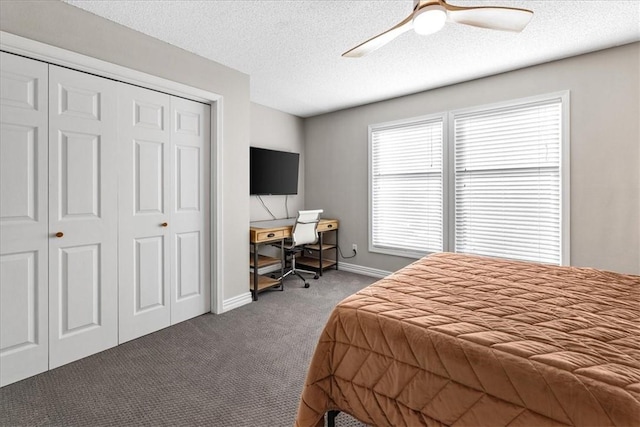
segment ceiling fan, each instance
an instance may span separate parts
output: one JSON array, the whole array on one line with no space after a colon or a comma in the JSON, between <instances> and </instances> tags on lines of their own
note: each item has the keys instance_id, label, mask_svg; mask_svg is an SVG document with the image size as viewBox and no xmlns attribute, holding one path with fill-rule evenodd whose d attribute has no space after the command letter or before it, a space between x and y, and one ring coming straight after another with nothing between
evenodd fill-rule
<instances>
[{"instance_id":1,"label":"ceiling fan","mask_svg":"<svg viewBox=\"0 0 640 427\"><path fill-rule=\"evenodd\" d=\"M526 9L503 7L482 6L476 7L461 7L448 4L443 0L414 0L414 7L412 13L402 21L387 31L373 37L342 54L343 57L361 57L383 46L412 28L419 34L425 35L434 33L442 29L446 22L451 22L484 28L506 31L519 32L523 30L532 18L533 12Z\"/></svg>"}]
</instances>

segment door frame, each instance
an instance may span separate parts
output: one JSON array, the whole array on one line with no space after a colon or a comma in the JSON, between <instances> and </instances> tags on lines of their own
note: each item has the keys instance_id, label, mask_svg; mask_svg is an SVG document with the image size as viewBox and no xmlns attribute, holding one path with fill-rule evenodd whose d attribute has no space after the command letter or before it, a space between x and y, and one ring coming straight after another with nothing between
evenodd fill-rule
<instances>
[{"instance_id":1,"label":"door frame","mask_svg":"<svg viewBox=\"0 0 640 427\"><path fill-rule=\"evenodd\" d=\"M224 313L222 285L224 258L222 247L222 186L223 182L222 171L222 157L223 135L222 131L224 100L222 95L197 88L108 62L75 52L53 46L9 33L0 30L0 50L26 57L111 79L203 103L210 105L210 124L211 128L210 137L210 179L210 244L211 312L217 314Z\"/></svg>"}]
</instances>

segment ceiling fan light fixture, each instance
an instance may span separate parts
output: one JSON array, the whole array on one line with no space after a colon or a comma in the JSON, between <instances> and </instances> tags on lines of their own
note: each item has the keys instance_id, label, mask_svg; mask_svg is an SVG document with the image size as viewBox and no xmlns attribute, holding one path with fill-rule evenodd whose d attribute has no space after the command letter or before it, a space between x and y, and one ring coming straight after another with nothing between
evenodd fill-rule
<instances>
[{"instance_id":1,"label":"ceiling fan light fixture","mask_svg":"<svg viewBox=\"0 0 640 427\"><path fill-rule=\"evenodd\" d=\"M441 30L445 25L447 18L447 13L445 7L435 4L426 6L416 11L415 12L413 18L413 27L416 33L423 35L427 35L435 33Z\"/></svg>"}]
</instances>

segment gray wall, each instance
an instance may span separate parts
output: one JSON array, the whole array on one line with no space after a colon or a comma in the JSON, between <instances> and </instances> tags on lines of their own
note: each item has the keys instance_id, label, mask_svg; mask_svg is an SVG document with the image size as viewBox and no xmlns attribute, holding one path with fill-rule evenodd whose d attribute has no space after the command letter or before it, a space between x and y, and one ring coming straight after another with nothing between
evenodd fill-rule
<instances>
[{"instance_id":1,"label":"gray wall","mask_svg":"<svg viewBox=\"0 0 640 427\"><path fill-rule=\"evenodd\" d=\"M251 103L251 146L298 153L300 154L298 194L289 196L287 204L290 217L296 216L297 211L304 208L304 167L305 163L304 144L303 119L259 104ZM285 196L261 196L269 210L278 218L286 218ZM250 196L250 215L251 221L269 220L271 217L258 200L256 196Z\"/></svg>"},{"instance_id":2,"label":"gray wall","mask_svg":"<svg viewBox=\"0 0 640 427\"><path fill-rule=\"evenodd\" d=\"M175 47L59 1L11 1L1 0L0 5L0 30L68 50L222 95L224 102L222 161L224 165L221 209L223 225L222 241L223 253L223 300L248 292L249 232L249 199L248 182L250 111L249 90L249 76Z\"/></svg>"},{"instance_id":3,"label":"gray wall","mask_svg":"<svg viewBox=\"0 0 640 427\"><path fill-rule=\"evenodd\" d=\"M411 259L367 252L368 192L367 161L367 125L434 113L570 89L571 99L571 225L571 265L587 266L629 273L640 274L640 85L640 42L624 46L558 61L403 97L305 119L306 182L304 203L324 208L326 217L340 218L340 241L344 251L357 242L359 250L357 257L349 261L357 265L392 271L410 263Z\"/></svg>"}]
</instances>

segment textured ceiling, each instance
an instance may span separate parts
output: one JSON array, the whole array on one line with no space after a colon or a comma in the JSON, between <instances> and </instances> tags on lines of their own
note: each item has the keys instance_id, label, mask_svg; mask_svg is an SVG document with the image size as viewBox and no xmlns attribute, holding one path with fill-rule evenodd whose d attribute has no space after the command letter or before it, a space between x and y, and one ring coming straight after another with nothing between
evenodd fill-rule
<instances>
[{"instance_id":1,"label":"textured ceiling","mask_svg":"<svg viewBox=\"0 0 640 427\"><path fill-rule=\"evenodd\" d=\"M640 40L640 1L552 1L450 0L451 5L492 5L527 8L534 11L534 17L526 29L518 34L483 29L451 23L435 35L421 36L411 31L370 55L359 59L340 57L341 53L396 24L409 14L414 3L410 0L382 1L336 1L278 0L274 1L108 0L63 0L68 3L250 75L251 101L299 116L305 117L421 91L553 60Z\"/></svg>"}]
</instances>

